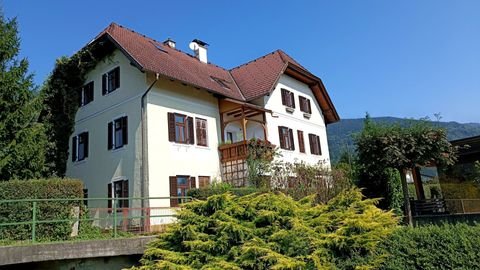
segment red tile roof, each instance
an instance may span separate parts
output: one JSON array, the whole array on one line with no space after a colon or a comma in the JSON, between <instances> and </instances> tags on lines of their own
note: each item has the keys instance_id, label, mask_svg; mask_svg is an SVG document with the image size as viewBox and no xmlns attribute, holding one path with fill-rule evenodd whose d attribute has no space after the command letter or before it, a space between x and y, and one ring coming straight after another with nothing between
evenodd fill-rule
<instances>
[{"instance_id":1,"label":"red tile roof","mask_svg":"<svg viewBox=\"0 0 480 270\"><path fill-rule=\"evenodd\" d=\"M193 56L179 50L170 47L162 43L114 23L112 23L94 39L92 43L105 37L109 38L115 45L127 55L135 65L144 71L154 72L171 79L177 80L195 87L200 88L231 98L243 101L248 101L268 94L274 89L279 78L287 69L299 71L302 77L309 78L309 85L316 82L320 89L324 92L323 95L316 94L317 98L326 99L321 101L323 111L331 115L327 122L334 122L340 120L320 79L316 77L283 51L278 50L232 69L228 70L212 64L201 62ZM219 79L229 87L224 87L216 81Z\"/></svg>"},{"instance_id":2,"label":"red tile roof","mask_svg":"<svg viewBox=\"0 0 480 270\"><path fill-rule=\"evenodd\" d=\"M103 31L100 36L107 34L144 70L160 74L169 78L184 82L196 87L207 89L222 95L240 100L245 100L228 71L212 64L208 64L198 61L195 57L165 45L162 43L113 23ZM212 78L218 78L226 82L230 89L223 87Z\"/></svg>"}]
</instances>

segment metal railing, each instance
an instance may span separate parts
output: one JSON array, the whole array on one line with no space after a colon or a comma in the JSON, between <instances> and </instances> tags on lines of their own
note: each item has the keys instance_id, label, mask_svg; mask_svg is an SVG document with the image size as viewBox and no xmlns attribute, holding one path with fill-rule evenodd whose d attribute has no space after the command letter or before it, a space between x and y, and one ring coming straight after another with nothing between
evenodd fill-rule
<instances>
[{"instance_id":1,"label":"metal railing","mask_svg":"<svg viewBox=\"0 0 480 270\"><path fill-rule=\"evenodd\" d=\"M436 214L437 215L453 215L476 214L480 214L480 199L448 199L438 198L440 199L416 200L411 200L412 210L415 214L419 216Z\"/></svg>"},{"instance_id":2,"label":"metal railing","mask_svg":"<svg viewBox=\"0 0 480 270\"><path fill-rule=\"evenodd\" d=\"M158 225L163 226L175 221L176 212L180 207L169 207L171 200L179 200L180 203L191 201L191 197L185 196L181 197L137 197L115 198L66 198L44 199L24 199L0 200L0 210L3 207L9 208L4 204L12 204L17 207L31 208L31 212L29 220L6 220L6 217L0 217L0 229L5 229L2 227L30 225L30 242L37 242L37 229L40 224L49 224L53 227L59 223L69 223L74 231L73 226L77 226L77 233L80 227L80 222L91 222L92 225L106 231L111 231L112 237L115 238L119 237L119 231L127 232L146 233L152 232L152 227ZM40 219L41 210L39 205L45 203L64 203L69 205L62 206L70 209L69 218L53 219ZM117 203L127 201L134 207L122 207L117 205ZM111 207L101 207L100 205L107 205L111 200ZM91 205L99 207L88 207ZM135 224L131 223L136 220ZM151 207L152 204L156 206Z\"/></svg>"}]
</instances>

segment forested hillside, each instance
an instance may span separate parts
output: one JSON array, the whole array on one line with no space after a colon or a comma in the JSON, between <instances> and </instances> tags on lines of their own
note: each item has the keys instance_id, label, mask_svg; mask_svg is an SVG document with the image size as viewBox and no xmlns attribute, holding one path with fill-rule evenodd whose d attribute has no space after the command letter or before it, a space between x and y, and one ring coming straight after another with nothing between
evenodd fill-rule
<instances>
[{"instance_id":1,"label":"forested hillside","mask_svg":"<svg viewBox=\"0 0 480 270\"><path fill-rule=\"evenodd\" d=\"M332 124L327 127L330 155L333 162L337 161L342 151L354 151L355 148L353 144L353 135L363 129L364 119L342 119L340 122ZM456 122L446 122L434 121L433 123L447 129L449 140L453 140L468 137L480 135L480 123L468 123L464 124ZM396 123L405 124L411 121L419 121L415 120L391 117L379 117L375 118L372 118L373 121L385 123Z\"/></svg>"}]
</instances>

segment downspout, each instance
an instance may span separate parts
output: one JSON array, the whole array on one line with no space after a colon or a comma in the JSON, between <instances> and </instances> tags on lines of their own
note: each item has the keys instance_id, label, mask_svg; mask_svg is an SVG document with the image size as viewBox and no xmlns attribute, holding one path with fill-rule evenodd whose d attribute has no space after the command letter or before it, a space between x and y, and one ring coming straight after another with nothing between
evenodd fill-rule
<instances>
[{"instance_id":1,"label":"downspout","mask_svg":"<svg viewBox=\"0 0 480 270\"><path fill-rule=\"evenodd\" d=\"M142 141L141 146L142 161L141 170L142 175L141 180L142 178L141 185L141 198L149 197L149 185L148 162L148 135L147 114L146 105L145 101L148 94L152 88L159 79L159 75L157 72L155 75L155 79L151 85L146 90L141 97L141 137ZM149 201L143 200L141 200L142 209L149 207ZM143 217L146 214L142 213Z\"/></svg>"}]
</instances>

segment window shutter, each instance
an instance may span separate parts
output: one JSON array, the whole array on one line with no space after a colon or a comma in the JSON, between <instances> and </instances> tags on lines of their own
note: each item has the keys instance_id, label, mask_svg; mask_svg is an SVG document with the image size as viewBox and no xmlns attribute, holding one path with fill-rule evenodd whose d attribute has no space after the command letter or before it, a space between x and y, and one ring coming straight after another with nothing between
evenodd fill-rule
<instances>
[{"instance_id":1,"label":"window shutter","mask_svg":"<svg viewBox=\"0 0 480 270\"><path fill-rule=\"evenodd\" d=\"M83 86L80 90L79 92L78 90L78 103L79 107L83 106L82 93L83 91L84 93L84 88Z\"/></svg>"},{"instance_id":2,"label":"window shutter","mask_svg":"<svg viewBox=\"0 0 480 270\"><path fill-rule=\"evenodd\" d=\"M315 154L314 147L313 148L313 143L314 137L313 139L313 134L308 134L308 141L310 144L310 154Z\"/></svg>"},{"instance_id":3,"label":"window shutter","mask_svg":"<svg viewBox=\"0 0 480 270\"><path fill-rule=\"evenodd\" d=\"M113 147L113 122L109 122L108 124L107 131L108 136L107 141L107 146L108 150L111 150Z\"/></svg>"},{"instance_id":4,"label":"window shutter","mask_svg":"<svg viewBox=\"0 0 480 270\"><path fill-rule=\"evenodd\" d=\"M126 116L124 117L122 117L122 131L123 143L124 145L128 144L128 117Z\"/></svg>"},{"instance_id":5,"label":"window shutter","mask_svg":"<svg viewBox=\"0 0 480 270\"><path fill-rule=\"evenodd\" d=\"M286 98L287 94L287 90L283 89L281 89L282 105L287 105Z\"/></svg>"},{"instance_id":6,"label":"window shutter","mask_svg":"<svg viewBox=\"0 0 480 270\"><path fill-rule=\"evenodd\" d=\"M107 186L107 193L109 200L108 198L107 208L109 209L108 212L109 212L113 211L111 210L112 206L112 183L109 183Z\"/></svg>"},{"instance_id":7,"label":"window shutter","mask_svg":"<svg viewBox=\"0 0 480 270\"><path fill-rule=\"evenodd\" d=\"M168 113L168 135L170 143L175 141L175 118L174 113Z\"/></svg>"},{"instance_id":8,"label":"window shutter","mask_svg":"<svg viewBox=\"0 0 480 270\"><path fill-rule=\"evenodd\" d=\"M84 144L84 157L87 158L89 153L89 137L88 132L84 132L83 134L82 132Z\"/></svg>"},{"instance_id":9,"label":"window shutter","mask_svg":"<svg viewBox=\"0 0 480 270\"><path fill-rule=\"evenodd\" d=\"M128 180L123 180L122 183L122 197L124 198L128 198L129 196L129 187ZM129 206L129 201L128 199L124 199L122 202L122 207L124 208L128 208Z\"/></svg>"},{"instance_id":10,"label":"window shutter","mask_svg":"<svg viewBox=\"0 0 480 270\"><path fill-rule=\"evenodd\" d=\"M290 150L295 150L295 146L294 142L293 131L292 129L289 129L289 134L290 146Z\"/></svg>"},{"instance_id":11,"label":"window shutter","mask_svg":"<svg viewBox=\"0 0 480 270\"><path fill-rule=\"evenodd\" d=\"M278 129L280 143L280 147L283 149L285 148L285 144L284 137L282 133L282 131L283 127L279 126Z\"/></svg>"},{"instance_id":12,"label":"window shutter","mask_svg":"<svg viewBox=\"0 0 480 270\"><path fill-rule=\"evenodd\" d=\"M120 87L120 67L118 67L114 69L114 89L116 89Z\"/></svg>"},{"instance_id":13,"label":"window shutter","mask_svg":"<svg viewBox=\"0 0 480 270\"><path fill-rule=\"evenodd\" d=\"M293 92L288 93L290 94L291 106L293 108L295 108L295 101Z\"/></svg>"},{"instance_id":14,"label":"window shutter","mask_svg":"<svg viewBox=\"0 0 480 270\"><path fill-rule=\"evenodd\" d=\"M312 113L311 108L311 104L310 99L307 99L307 106L308 108L307 109L309 114L311 114Z\"/></svg>"},{"instance_id":15,"label":"window shutter","mask_svg":"<svg viewBox=\"0 0 480 270\"><path fill-rule=\"evenodd\" d=\"M102 95L106 95L107 93L107 84L108 76L107 74L103 74L102 77Z\"/></svg>"},{"instance_id":16,"label":"window shutter","mask_svg":"<svg viewBox=\"0 0 480 270\"><path fill-rule=\"evenodd\" d=\"M75 137L72 137L72 161L76 161L77 157L77 136L73 136Z\"/></svg>"},{"instance_id":17,"label":"window shutter","mask_svg":"<svg viewBox=\"0 0 480 270\"><path fill-rule=\"evenodd\" d=\"M177 179L175 176L171 176L170 178L169 176L170 186L170 197L177 197ZM175 207L178 206L178 199L171 198L170 201L170 205L171 207Z\"/></svg>"},{"instance_id":18,"label":"window shutter","mask_svg":"<svg viewBox=\"0 0 480 270\"><path fill-rule=\"evenodd\" d=\"M304 100L305 98L301 96L299 96L299 101L300 111L306 111L305 109L304 102L305 104Z\"/></svg>"},{"instance_id":19,"label":"window shutter","mask_svg":"<svg viewBox=\"0 0 480 270\"><path fill-rule=\"evenodd\" d=\"M190 188L196 188L196 177L190 177L189 179L190 183L189 184Z\"/></svg>"},{"instance_id":20,"label":"window shutter","mask_svg":"<svg viewBox=\"0 0 480 270\"><path fill-rule=\"evenodd\" d=\"M194 132L193 117L187 117L186 122L188 130L188 144L195 144Z\"/></svg>"},{"instance_id":21,"label":"window shutter","mask_svg":"<svg viewBox=\"0 0 480 270\"><path fill-rule=\"evenodd\" d=\"M93 81L88 84L87 90L85 94L87 97L88 102L90 102L94 100L94 83Z\"/></svg>"},{"instance_id":22,"label":"window shutter","mask_svg":"<svg viewBox=\"0 0 480 270\"><path fill-rule=\"evenodd\" d=\"M297 130L298 140L299 146L299 150L301 153L305 153L305 148L303 135L303 131Z\"/></svg>"},{"instance_id":23,"label":"window shutter","mask_svg":"<svg viewBox=\"0 0 480 270\"><path fill-rule=\"evenodd\" d=\"M322 152L320 143L319 136L316 136L316 141L318 146L317 150L318 148L318 150L317 154L320 155L322 155Z\"/></svg>"}]
</instances>

